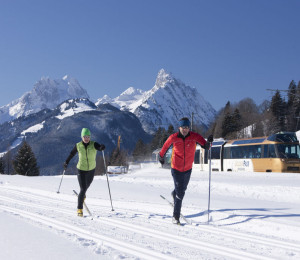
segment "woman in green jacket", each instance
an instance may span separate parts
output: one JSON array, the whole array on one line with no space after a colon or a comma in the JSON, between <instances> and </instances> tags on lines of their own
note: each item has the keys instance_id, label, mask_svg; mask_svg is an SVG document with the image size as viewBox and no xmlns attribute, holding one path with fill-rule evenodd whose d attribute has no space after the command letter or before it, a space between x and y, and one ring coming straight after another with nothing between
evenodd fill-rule
<instances>
[{"instance_id":1,"label":"woman in green jacket","mask_svg":"<svg viewBox=\"0 0 300 260\"><path fill-rule=\"evenodd\" d=\"M64 164L64 169L66 169L70 161L76 154L78 151L78 157L79 157L77 165L78 175L77 175L80 188L80 192L78 198L77 215L81 217L83 216L83 200L84 202L86 192L93 180L96 166L96 157L97 151L102 151L105 149L105 145L95 142L90 140L91 133L88 128L83 128L81 132L81 136L82 140L81 142L77 143L66 160Z\"/></svg>"}]
</instances>

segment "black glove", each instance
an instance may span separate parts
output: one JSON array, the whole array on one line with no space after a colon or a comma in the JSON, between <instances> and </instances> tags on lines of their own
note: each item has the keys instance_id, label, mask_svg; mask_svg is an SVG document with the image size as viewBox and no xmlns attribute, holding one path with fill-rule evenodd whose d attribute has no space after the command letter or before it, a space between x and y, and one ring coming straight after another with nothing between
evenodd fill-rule
<instances>
[{"instance_id":1,"label":"black glove","mask_svg":"<svg viewBox=\"0 0 300 260\"><path fill-rule=\"evenodd\" d=\"M100 147L100 151L106 150L105 149L105 145L101 144L100 145L99 149Z\"/></svg>"},{"instance_id":2,"label":"black glove","mask_svg":"<svg viewBox=\"0 0 300 260\"><path fill-rule=\"evenodd\" d=\"M163 165L165 162L164 157L159 156L159 162Z\"/></svg>"},{"instance_id":3,"label":"black glove","mask_svg":"<svg viewBox=\"0 0 300 260\"><path fill-rule=\"evenodd\" d=\"M68 163L66 161L63 165L64 170L66 170L68 166Z\"/></svg>"},{"instance_id":4,"label":"black glove","mask_svg":"<svg viewBox=\"0 0 300 260\"><path fill-rule=\"evenodd\" d=\"M212 143L213 141L213 135L210 135L207 139L208 142Z\"/></svg>"}]
</instances>

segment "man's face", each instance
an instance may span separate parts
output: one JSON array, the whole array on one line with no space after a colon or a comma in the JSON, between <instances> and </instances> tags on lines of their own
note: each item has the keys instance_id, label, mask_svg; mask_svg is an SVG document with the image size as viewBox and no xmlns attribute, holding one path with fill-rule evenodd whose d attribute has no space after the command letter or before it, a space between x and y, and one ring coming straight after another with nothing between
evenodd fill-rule
<instances>
[{"instance_id":1,"label":"man's face","mask_svg":"<svg viewBox=\"0 0 300 260\"><path fill-rule=\"evenodd\" d=\"M180 133L184 136L186 136L189 132L189 127L187 126L182 126L184 127L179 127Z\"/></svg>"}]
</instances>

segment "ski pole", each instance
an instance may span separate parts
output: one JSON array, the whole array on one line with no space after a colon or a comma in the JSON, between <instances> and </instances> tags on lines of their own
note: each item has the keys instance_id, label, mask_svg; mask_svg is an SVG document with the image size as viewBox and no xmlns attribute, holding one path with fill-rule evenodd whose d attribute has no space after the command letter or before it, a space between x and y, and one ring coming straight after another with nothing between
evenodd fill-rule
<instances>
[{"instance_id":1,"label":"ski pole","mask_svg":"<svg viewBox=\"0 0 300 260\"><path fill-rule=\"evenodd\" d=\"M105 158L103 150L102 149L103 160L104 162L105 172L107 180L107 182L109 193L110 199L112 210L113 211L114 211L112 203L112 200L111 195L109 182L108 178L106 165Z\"/></svg>"},{"instance_id":2,"label":"ski pole","mask_svg":"<svg viewBox=\"0 0 300 260\"><path fill-rule=\"evenodd\" d=\"M60 189L63 178L66 170L64 170L63 173L60 183L57 193L60 193Z\"/></svg>"},{"instance_id":3,"label":"ski pole","mask_svg":"<svg viewBox=\"0 0 300 260\"><path fill-rule=\"evenodd\" d=\"M209 151L209 189L208 204L208 225L210 221L210 201L211 185L211 149L212 145L211 144Z\"/></svg>"}]
</instances>

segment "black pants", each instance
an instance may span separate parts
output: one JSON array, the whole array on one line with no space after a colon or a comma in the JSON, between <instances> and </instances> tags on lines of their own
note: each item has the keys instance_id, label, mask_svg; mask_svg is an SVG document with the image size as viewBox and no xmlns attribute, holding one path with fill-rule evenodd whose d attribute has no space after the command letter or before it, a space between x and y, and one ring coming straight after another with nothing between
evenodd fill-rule
<instances>
[{"instance_id":1,"label":"black pants","mask_svg":"<svg viewBox=\"0 0 300 260\"><path fill-rule=\"evenodd\" d=\"M175 188L172 194L173 194L174 200L174 208L173 215L174 217L179 219L181 210L182 202L183 199L189 182L192 170L191 168L190 170L183 172L181 172L174 169L171 169L172 176L174 181L174 184Z\"/></svg>"},{"instance_id":2,"label":"black pants","mask_svg":"<svg viewBox=\"0 0 300 260\"><path fill-rule=\"evenodd\" d=\"M80 192L78 196L78 209L83 209L83 203L85 196L87 190L92 182L94 177L95 169L88 171L83 171L78 169L78 173L77 175L80 188Z\"/></svg>"}]
</instances>

